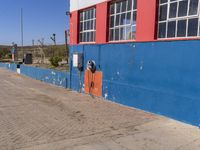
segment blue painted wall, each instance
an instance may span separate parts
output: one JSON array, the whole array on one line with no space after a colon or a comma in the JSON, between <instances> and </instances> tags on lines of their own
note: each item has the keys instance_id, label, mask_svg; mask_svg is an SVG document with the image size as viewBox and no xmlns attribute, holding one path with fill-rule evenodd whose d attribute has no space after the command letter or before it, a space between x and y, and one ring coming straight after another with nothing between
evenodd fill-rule
<instances>
[{"instance_id":1,"label":"blue painted wall","mask_svg":"<svg viewBox=\"0 0 200 150\"><path fill-rule=\"evenodd\" d=\"M35 67L34 67L23 65L20 66L21 74L22 74L30 77L34 79L42 81L48 83L56 85L61 87L68 88L70 84L70 74L67 72L63 72L50 69L46 69Z\"/></svg>"},{"instance_id":2,"label":"blue painted wall","mask_svg":"<svg viewBox=\"0 0 200 150\"><path fill-rule=\"evenodd\" d=\"M163 115L197 126L200 124L200 57L200 41L175 41L173 42L159 42L137 43L116 44L96 45L78 45L70 47L71 53L71 60L73 52L79 52L84 53L84 58L85 70L87 61L91 59L96 61L97 69L103 71L103 95L105 98L118 103ZM73 85L77 88L80 81L78 78L79 71L75 68L71 68L72 76L71 76ZM84 88L83 80L85 75L82 71L81 78L82 87L81 85L80 88Z\"/></svg>"},{"instance_id":3,"label":"blue painted wall","mask_svg":"<svg viewBox=\"0 0 200 150\"><path fill-rule=\"evenodd\" d=\"M0 63L0 67L2 67L8 69L12 71L17 71L17 65L13 63Z\"/></svg>"}]
</instances>

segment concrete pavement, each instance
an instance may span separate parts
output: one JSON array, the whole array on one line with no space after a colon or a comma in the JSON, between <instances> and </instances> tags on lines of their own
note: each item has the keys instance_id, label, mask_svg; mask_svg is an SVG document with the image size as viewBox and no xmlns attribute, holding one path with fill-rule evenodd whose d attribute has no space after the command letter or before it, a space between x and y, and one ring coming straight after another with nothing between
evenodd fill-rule
<instances>
[{"instance_id":1,"label":"concrete pavement","mask_svg":"<svg viewBox=\"0 0 200 150\"><path fill-rule=\"evenodd\" d=\"M163 117L155 115L109 102L100 98L95 98L50 85L10 72L6 70L0 69L0 150L79 150L200 150L200 129L198 128Z\"/></svg>"}]
</instances>

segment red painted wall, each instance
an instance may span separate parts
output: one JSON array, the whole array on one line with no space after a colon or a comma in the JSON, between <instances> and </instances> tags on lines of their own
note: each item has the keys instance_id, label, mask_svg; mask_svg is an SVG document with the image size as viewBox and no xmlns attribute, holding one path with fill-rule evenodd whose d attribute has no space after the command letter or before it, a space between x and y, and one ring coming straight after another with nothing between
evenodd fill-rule
<instances>
[{"instance_id":1,"label":"red painted wall","mask_svg":"<svg viewBox=\"0 0 200 150\"><path fill-rule=\"evenodd\" d=\"M137 21L136 38L136 42L142 42L153 41L157 39L157 24L156 26L157 20L157 1L159 0L138 0L137 3ZM96 7L96 44L103 44L108 42L109 28L108 24L109 18L108 20L109 10L109 1L105 1L105 2L97 4ZM73 45L79 44L79 11L75 11L71 13L70 22L70 44ZM127 41L123 41L121 42L125 42Z\"/></svg>"},{"instance_id":2,"label":"red painted wall","mask_svg":"<svg viewBox=\"0 0 200 150\"><path fill-rule=\"evenodd\" d=\"M157 12L157 0L138 0L137 3L137 20L136 37L136 41L151 41L156 39L157 27L156 29Z\"/></svg>"},{"instance_id":3,"label":"red painted wall","mask_svg":"<svg viewBox=\"0 0 200 150\"><path fill-rule=\"evenodd\" d=\"M79 30L78 31L79 23L79 15L78 11L73 11L75 12L71 12L70 17L70 44L73 45L78 44L78 40Z\"/></svg>"},{"instance_id":4,"label":"red painted wall","mask_svg":"<svg viewBox=\"0 0 200 150\"><path fill-rule=\"evenodd\" d=\"M96 19L97 17L96 22L96 43L99 44L105 43L107 42L108 34L108 17L107 19L108 15L108 2L104 2L99 4L96 6Z\"/></svg>"}]
</instances>

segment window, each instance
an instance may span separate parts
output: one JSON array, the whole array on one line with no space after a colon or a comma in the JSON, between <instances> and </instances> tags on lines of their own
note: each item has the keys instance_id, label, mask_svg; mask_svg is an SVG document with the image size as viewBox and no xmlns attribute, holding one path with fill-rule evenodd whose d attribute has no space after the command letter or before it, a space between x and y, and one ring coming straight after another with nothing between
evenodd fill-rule
<instances>
[{"instance_id":1,"label":"window","mask_svg":"<svg viewBox=\"0 0 200 150\"><path fill-rule=\"evenodd\" d=\"M110 4L110 12L109 35L109 41L118 41L131 40L135 39L136 33L136 25L137 7L137 0L125 0L121 1L118 1Z\"/></svg>"},{"instance_id":2,"label":"window","mask_svg":"<svg viewBox=\"0 0 200 150\"><path fill-rule=\"evenodd\" d=\"M80 33L79 36L79 41L82 42L95 42L96 34L96 9L94 8L92 8L81 12L80 15L80 24L79 29Z\"/></svg>"},{"instance_id":3,"label":"window","mask_svg":"<svg viewBox=\"0 0 200 150\"><path fill-rule=\"evenodd\" d=\"M159 7L159 14L158 33L158 38L168 38L187 37L195 37L200 36L199 31L200 25L199 20L200 22L199 9L199 0L160 0Z\"/></svg>"}]
</instances>

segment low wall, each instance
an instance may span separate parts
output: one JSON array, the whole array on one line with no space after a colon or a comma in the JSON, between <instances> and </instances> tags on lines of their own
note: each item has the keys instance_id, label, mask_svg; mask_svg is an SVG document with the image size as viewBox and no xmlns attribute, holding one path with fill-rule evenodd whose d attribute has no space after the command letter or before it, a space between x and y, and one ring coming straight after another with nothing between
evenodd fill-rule
<instances>
[{"instance_id":1,"label":"low wall","mask_svg":"<svg viewBox=\"0 0 200 150\"><path fill-rule=\"evenodd\" d=\"M0 63L0 67L2 67L8 69L12 71L17 71L17 65L13 63Z\"/></svg>"},{"instance_id":2,"label":"low wall","mask_svg":"<svg viewBox=\"0 0 200 150\"><path fill-rule=\"evenodd\" d=\"M43 82L56 85L65 88L70 88L70 73L66 72L58 71L52 69L48 69L35 67L23 65L20 65L20 73L24 75ZM16 72L17 72L17 64L11 63L0 63L0 67Z\"/></svg>"},{"instance_id":3,"label":"low wall","mask_svg":"<svg viewBox=\"0 0 200 150\"><path fill-rule=\"evenodd\" d=\"M200 52L200 40L194 40L192 41L154 42L138 43L107 44L97 45L79 45L71 46L70 50L71 52L71 60L73 53L84 53L84 61L85 71L87 61L93 59L96 63L98 70L103 72L103 97L114 102L162 115L197 126L199 126L200 122L200 58L199 60ZM77 84L79 71L75 68L71 68L73 84ZM79 87L84 89L84 83ZM84 72L82 72L82 77L84 76Z\"/></svg>"},{"instance_id":4,"label":"low wall","mask_svg":"<svg viewBox=\"0 0 200 150\"><path fill-rule=\"evenodd\" d=\"M20 73L24 75L40 81L56 85L61 87L68 88L69 88L70 84L70 74L67 72L63 72L50 69L46 69L42 68L34 67L23 65L21 65L20 68Z\"/></svg>"}]
</instances>

